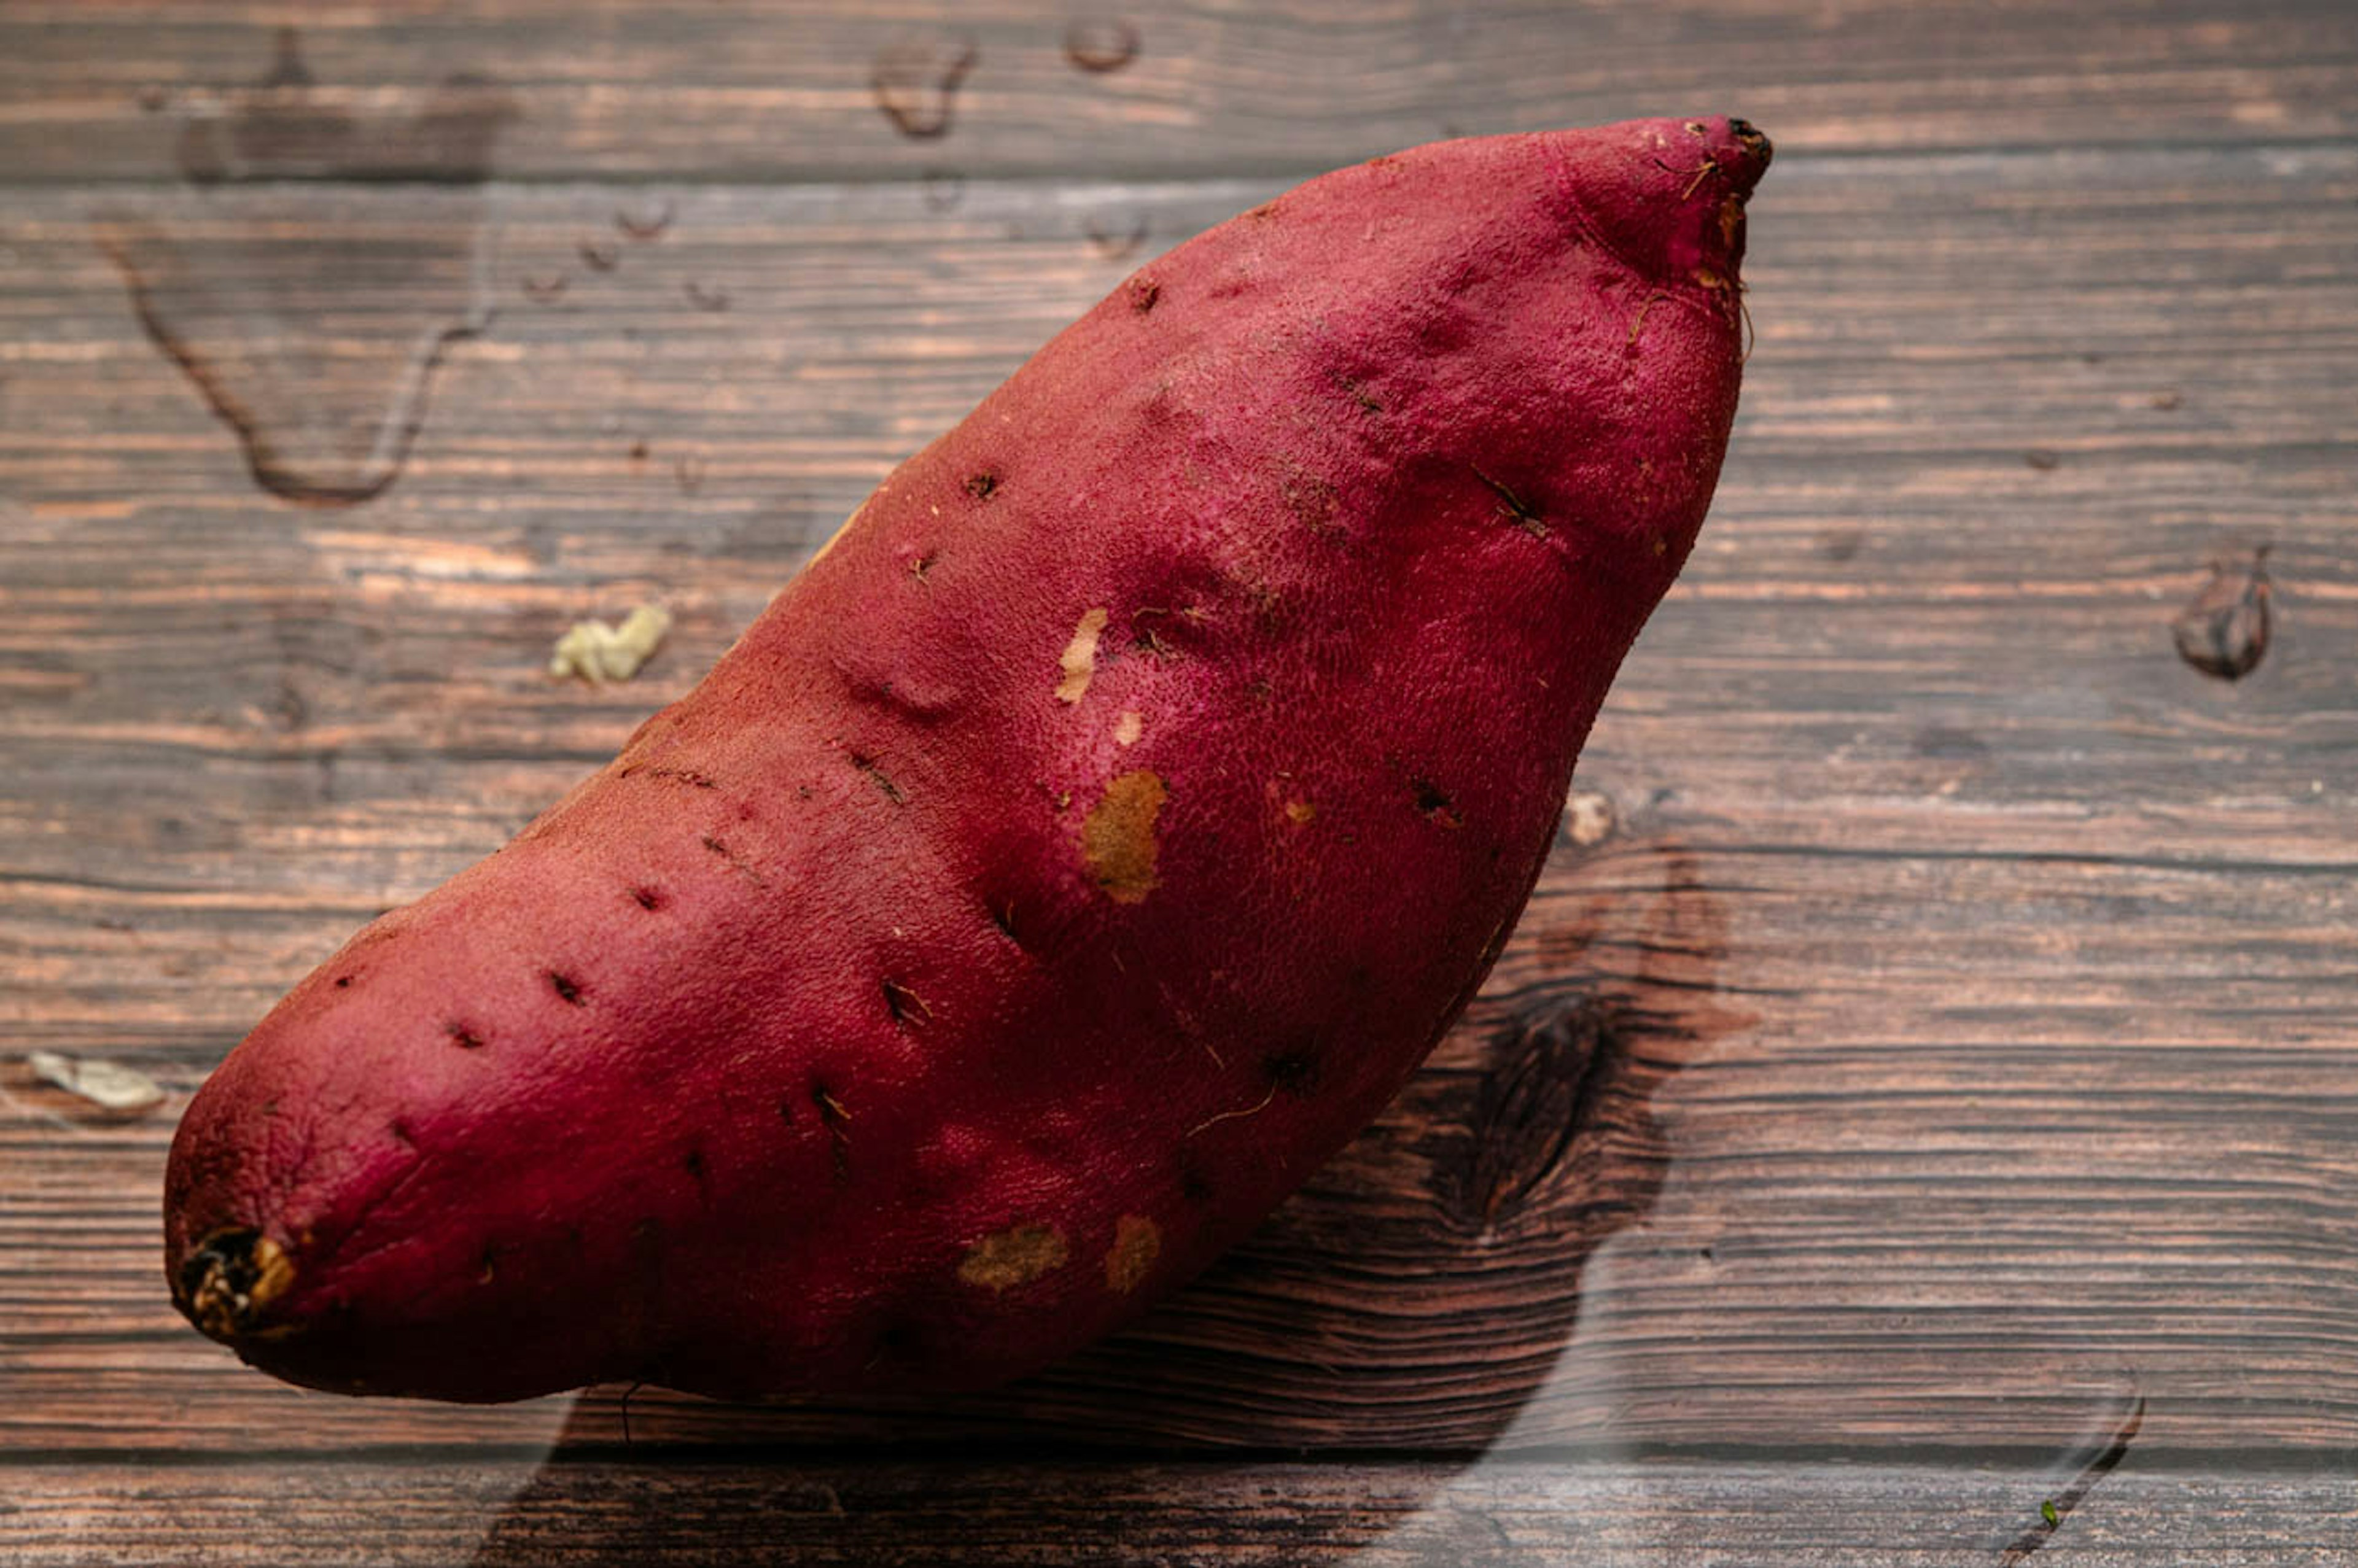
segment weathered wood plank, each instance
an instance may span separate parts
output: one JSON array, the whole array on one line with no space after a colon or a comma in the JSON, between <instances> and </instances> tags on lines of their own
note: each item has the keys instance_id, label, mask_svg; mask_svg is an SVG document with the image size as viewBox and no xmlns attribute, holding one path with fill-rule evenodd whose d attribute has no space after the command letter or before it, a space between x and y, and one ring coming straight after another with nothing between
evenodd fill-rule
<instances>
[{"instance_id":1,"label":"weathered wood plank","mask_svg":"<svg viewBox=\"0 0 2358 1568\"><path fill-rule=\"evenodd\" d=\"M2136 1451L2047 1527L2040 1506L2070 1492L2067 1465L1947 1463L1882 1473L1841 1465L1669 1462L1086 1464L923 1458L872 1466L791 1453L719 1463L644 1465L607 1458L545 1465L496 1454L294 1466L266 1460L206 1465L0 1467L11 1511L0 1516L0 1539L25 1568L103 1561L128 1568L184 1563L196 1543L208 1563L475 1563L486 1568L578 1563L1034 1565L1354 1563L1355 1568L1524 1568L1532 1563L1704 1567L1768 1562L1800 1568L1919 1568L2035 1560L2056 1568L2179 1568L2187 1563L2313 1568L2346 1563L2358 1510L2347 1480L2320 1476L2235 1476L2166 1465L2142 1469Z\"/></svg>"},{"instance_id":2,"label":"weathered wood plank","mask_svg":"<svg viewBox=\"0 0 2358 1568\"><path fill-rule=\"evenodd\" d=\"M1565 845L1481 1009L1390 1115L1243 1252L1135 1334L1005 1397L927 1410L741 1411L646 1392L631 1402L635 1435L658 1443L977 1436L1517 1449L1534 1444L2064 1444L2134 1390L2149 1400L2146 1441L2187 1450L2333 1453L2358 1431L2351 1211L2358 1064L2347 941L2358 558L2345 520L2354 448L2339 394L2358 331L2358 157L2342 150L1785 160L1762 195L1750 275L1759 334L1742 428L1706 546L1626 670L1582 767L1619 818L1601 845ZM1268 183L1074 187L975 181L945 211L918 189L17 191L0 236L0 941L9 1041L135 1060L185 1093L263 1007L357 923L491 848L692 678L871 482L1155 246L1259 199ZM0 1447L544 1442L562 1405L490 1412L362 1405L277 1390L176 1325L156 1278L154 1202L170 1114L119 1126L83 1119L10 1063L0 1136ZM237 378L254 416L325 406L263 373L384 389L386 357L440 320L492 318L446 349L399 478L359 506L297 506L254 488L237 438L142 328L100 229L138 223L276 288L169 297L191 311L276 298ZM1526 1205L1482 1227L1484 1088L1583 1016L1607 1042L1564 1162L1540 1148ZM2169 627L2222 549L2270 543L2281 626L2258 671L2231 687L2187 667ZM655 593L683 612L673 645L637 684L600 692L548 684L538 664L564 620ZM432 264L330 288L339 268L394 231ZM1102 213L1148 220L1140 256L1109 260L1086 226ZM576 1439L620 1435L618 1390L577 1407ZM669 227L633 241L613 220L666 200ZM274 223L312 247L272 262Z\"/></svg>"},{"instance_id":3,"label":"weathered wood plank","mask_svg":"<svg viewBox=\"0 0 2358 1568\"><path fill-rule=\"evenodd\" d=\"M645 1391L632 1402L637 1435L666 1443L977 1436L1459 1447L1576 1441L1784 1445L2066 1442L2099 1411L2142 1393L2149 1439L2169 1446L2340 1449L2358 1428L2349 1131L2358 1089L2342 1015L2343 948L2314 888L2276 883L2287 919L2264 925L2271 977L2185 939L2218 923L2184 872L1890 859L1853 864L1690 853L1641 838L1559 865L1482 1005L1379 1122L1239 1252L1130 1336L1013 1390L980 1400L834 1409L739 1410ZM34 1173L0 1213L12 1330L0 1338L1 1446L227 1445L265 1430L280 1446L503 1437L546 1416L369 1404L292 1392L243 1370L178 1325L160 1288L154 1207L169 1114L126 1128L17 1120L0 1130L0 1158ZM1503 1166L1485 1160L1498 1088L1534 1064L1559 1068L1563 1098ZM1547 1054L1551 1022L1593 1022L1599 1065ZM184 1089L202 1044L135 1056ZM596 1436L620 1435L619 1390L607 1390L581 1416ZM5 1083L18 1113L66 1108L17 1075Z\"/></svg>"},{"instance_id":4,"label":"weathered wood plank","mask_svg":"<svg viewBox=\"0 0 2358 1568\"><path fill-rule=\"evenodd\" d=\"M297 59L280 54L285 5L41 1L0 15L0 166L19 178L633 177L756 180L910 178L924 170L1184 176L1325 167L1437 137L1662 114L1744 113L1796 152L2333 140L2358 129L2358 21L2337 0L2278 0L2233 6L2209 1L1865 0L1805 8L1755 0L1669 0L1642 6L1304 0L1274 7L1181 3L1146 9L1007 0L874 8L820 4L655 5L509 0L455 6L345 5L301 16ZM1135 54L1109 71L1076 66L1068 32L1079 21L1082 54L1120 57L1126 26Z\"/></svg>"}]
</instances>

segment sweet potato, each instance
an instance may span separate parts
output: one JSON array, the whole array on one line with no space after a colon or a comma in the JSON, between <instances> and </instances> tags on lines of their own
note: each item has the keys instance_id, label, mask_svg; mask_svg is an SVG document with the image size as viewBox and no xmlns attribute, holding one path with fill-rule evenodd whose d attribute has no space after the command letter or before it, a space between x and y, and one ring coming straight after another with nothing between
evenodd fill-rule
<instances>
[{"instance_id":1,"label":"sweet potato","mask_svg":"<svg viewBox=\"0 0 2358 1568\"><path fill-rule=\"evenodd\" d=\"M1745 122L1713 118L1447 142L1331 173L1219 226L1138 272L884 483L696 688L500 852L366 928L277 1005L202 1088L176 1137L167 1188L166 1265L177 1303L199 1327L275 1375L327 1389L487 1401L624 1378L726 1395L974 1387L1030 1370L1130 1317L1239 1237L1372 1117L1456 1017L1504 944L1548 850L1574 758L1617 666L1688 553L1714 485L1737 397L1744 204L1770 149Z\"/></svg>"}]
</instances>

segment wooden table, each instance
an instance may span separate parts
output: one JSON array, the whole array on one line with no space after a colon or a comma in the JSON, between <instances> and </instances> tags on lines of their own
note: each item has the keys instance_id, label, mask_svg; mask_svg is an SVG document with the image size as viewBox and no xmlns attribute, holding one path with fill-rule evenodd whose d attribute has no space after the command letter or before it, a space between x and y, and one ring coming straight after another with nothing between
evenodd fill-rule
<instances>
[{"instance_id":1,"label":"wooden table","mask_svg":"<svg viewBox=\"0 0 2358 1568\"><path fill-rule=\"evenodd\" d=\"M0 14L0 1559L9 1563L1821 1563L2330 1564L2358 1561L2358 13L2341 0L1657 0L1653 5L1196 3L1121 14L1043 4L295 5L21 3ZM622 1388L483 1411L352 1401L277 1387L181 1325L160 1281L157 1184L178 1110L253 1019L357 925L490 850L697 676L871 485L1142 258L1322 168L1452 134L1719 111L1754 118L1779 148L1754 207L1746 401L1706 539L1628 665L1579 770L1587 801L1483 999L1393 1109L1238 1254L1121 1340L988 1400L751 1410ZM678 623L638 680L597 689L543 673L560 627L657 599ZM169 1090L150 1113L103 1115L35 1076L33 1050L127 1064Z\"/></svg>"}]
</instances>

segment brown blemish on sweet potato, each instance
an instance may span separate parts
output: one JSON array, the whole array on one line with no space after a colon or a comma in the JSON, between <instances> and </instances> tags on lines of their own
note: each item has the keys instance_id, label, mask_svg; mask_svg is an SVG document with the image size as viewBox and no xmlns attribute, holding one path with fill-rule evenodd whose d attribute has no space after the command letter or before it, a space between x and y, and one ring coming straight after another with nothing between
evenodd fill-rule
<instances>
[{"instance_id":1,"label":"brown blemish on sweet potato","mask_svg":"<svg viewBox=\"0 0 2358 1568\"><path fill-rule=\"evenodd\" d=\"M1076 704L1082 699L1093 677L1098 643L1109 619L1109 611L1101 606L1087 610L1081 617L1059 661L1061 677L1055 688L1055 698L1068 704Z\"/></svg>"},{"instance_id":2,"label":"brown blemish on sweet potato","mask_svg":"<svg viewBox=\"0 0 2358 1568\"><path fill-rule=\"evenodd\" d=\"M1308 824L1314 819L1316 813L1314 806L1305 801L1296 800L1286 803L1284 812L1289 820L1297 826Z\"/></svg>"},{"instance_id":3,"label":"brown blemish on sweet potato","mask_svg":"<svg viewBox=\"0 0 2358 1568\"><path fill-rule=\"evenodd\" d=\"M1083 861L1093 881L1118 903L1140 903L1156 885L1156 819L1169 795L1163 780L1150 770L1137 770L1114 777L1082 825Z\"/></svg>"},{"instance_id":4,"label":"brown blemish on sweet potato","mask_svg":"<svg viewBox=\"0 0 2358 1568\"><path fill-rule=\"evenodd\" d=\"M1127 747L1135 743L1142 735L1142 716L1138 710L1126 710L1121 714L1115 729L1113 737L1117 746Z\"/></svg>"},{"instance_id":5,"label":"brown blemish on sweet potato","mask_svg":"<svg viewBox=\"0 0 2358 1568\"><path fill-rule=\"evenodd\" d=\"M1159 283L1152 278L1141 277L1134 280L1130 286L1130 296L1132 308L1141 314L1151 311L1159 300L1161 290Z\"/></svg>"},{"instance_id":6,"label":"brown blemish on sweet potato","mask_svg":"<svg viewBox=\"0 0 2358 1568\"><path fill-rule=\"evenodd\" d=\"M1029 1283L1066 1264L1068 1254L1064 1234L1051 1225L1023 1224L986 1237L968 1249L958 1267L957 1277L962 1282L1000 1292Z\"/></svg>"},{"instance_id":7,"label":"brown blemish on sweet potato","mask_svg":"<svg viewBox=\"0 0 2358 1568\"><path fill-rule=\"evenodd\" d=\"M997 492L1000 481L996 472L985 470L970 476L964 481L964 488L968 494L978 500L988 500Z\"/></svg>"},{"instance_id":8,"label":"brown blemish on sweet potato","mask_svg":"<svg viewBox=\"0 0 2358 1568\"><path fill-rule=\"evenodd\" d=\"M1105 1276L1109 1289L1126 1295L1144 1281L1160 1253L1160 1230L1153 1221L1144 1217L1125 1214L1118 1220L1115 1238L1104 1260Z\"/></svg>"}]
</instances>

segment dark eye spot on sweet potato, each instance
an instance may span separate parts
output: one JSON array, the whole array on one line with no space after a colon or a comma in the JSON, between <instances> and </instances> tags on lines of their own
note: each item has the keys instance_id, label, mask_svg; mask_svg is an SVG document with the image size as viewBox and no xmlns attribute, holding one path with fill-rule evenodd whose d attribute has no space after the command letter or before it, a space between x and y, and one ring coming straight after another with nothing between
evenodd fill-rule
<instances>
[{"instance_id":1,"label":"dark eye spot on sweet potato","mask_svg":"<svg viewBox=\"0 0 2358 1568\"><path fill-rule=\"evenodd\" d=\"M992 925L1007 938L1020 946L1022 943L1014 925L1012 902L1003 904L986 904L986 913Z\"/></svg>"},{"instance_id":2,"label":"dark eye spot on sweet potato","mask_svg":"<svg viewBox=\"0 0 2358 1568\"><path fill-rule=\"evenodd\" d=\"M336 978L333 982L334 988L340 989L347 989L352 985L353 977L348 973Z\"/></svg>"},{"instance_id":3,"label":"dark eye spot on sweet potato","mask_svg":"<svg viewBox=\"0 0 2358 1568\"><path fill-rule=\"evenodd\" d=\"M655 889L641 886L632 889L632 895L635 903L644 910L654 912L663 907L665 901L663 894Z\"/></svg>"},{"instance_id":4,"label":"dark eye spot on sweet potato","mask_svg":"<svg viewBox=\"0 0 2358 1568\"><path fill-rule=\"evenodd\" d=\"M455 1044L463 1049L471 1050L481 1049L485 1043L481 1036L465 1025L456 1022L451 1022L445 1025L448 1035Z\"/></svg>"},{"instance_id":5,"label":"dark eye spot on sweet potato","mask_svg":"<svg viewBox=\"0 0 2358 1568\"><path fill-rule=\"evenodd\" d=\"M1417 810L1442 827L1453 830L1463 827L1463 817L1455 812L1452 797L1429 780L1419 777L1412 780Z\"/></svg>"},{"instance_id":6,"label":"dark eye spot on sweet potato","mask_svg":"<svg viewBox=\"0 0 2358 1568\"><path fill-rule=\"evenodd\" d=\"M890 802L896 806L905 805L907 797L892 778L885 774L873 758L856 753L850 759L854 767L866 775Z\"/></svg>"},{"instance_id":7,"label":"dark eye spot on sweet potato","mask_svg":"<svg viewBox=\"0 0 2358 1568\"><path fill-rule=\"evenodd\" d=\"M904 1024L914 1016L930 1019L933 1011L914 989L900 982L886 978L881 984L889 1014L896 1026Z\"/></svg>"},{"instance_id":8,"label":"dark eye spot on sweet potato","mask_svg":"<svg viewBox=\"0 0 2358 1568\"><path fill-rule=\"evenodd\" d=\"M1278 1089L1292 1098L1302 1098L1314 1089L1318 1075L1318 1061L1314 1048L1304 1047L1271 1055L1264 1060L1263 1070L1270 1082Z\"/></svg>"},{"instance_id":9,"label":"dark eye spot on sweet potato","mask_svg":"<svg viewBox=\"0 0 2358 1568\"><path fill-rule=\"evenodd\" d=\"M581 989L574 979L561 973L553 970L548 972L547 979L556 994L568 1004L577 1006L584 1005L582 999Z\"/></svg>"},{"instance_id":10,"label":"dark eye spot on sweet potato","mask_svg":"<svg viewBox=\"0 0 2358 1568\"><path fill-rule=\"evenodd\" d=\"M814 1080L810 1093L830 1141L833 1179L839 1185L849 1181L849 1124L853 1118L824 1080Z\"/></svg>"},{"instance_id":11,"label":"dark eye spot on sweet potato","mask_svg":"<svg viewBox=\"0 0 2358 1568\"><path fill-rule=\"evenodd\" d=\"M1000 482L997 475L993 472L987 470L974 474L966 480L964 486L967 492L978 500L988 500L996 492Z\"/></svg>"},{"instance_id":12,"label":"dark eye spot on sweet potato","mask_svg":"<svg viewBox=\"0 0 2358 1568\"><path fill-rule=\"evenodd\" d=\"M1501 481L1476 466L1473 470L1478 480L1498 498L1498 513L1534 538L1547 538L1550 531L1540 509Z\"/></svg>"},{"instance_id":13,"label":"dark eye spot on sweet potato","mask_svg":"<svg viewBox=\"0 0 2358 1568\"><path fill-rule=\"evenodd\" d=\"M1130 285L1130 297L1132 308L1141 314L1150 312L1159 301L1161 291L1160 284L1152 278L1139 278Z\"/></svg>"}]
</instances>

